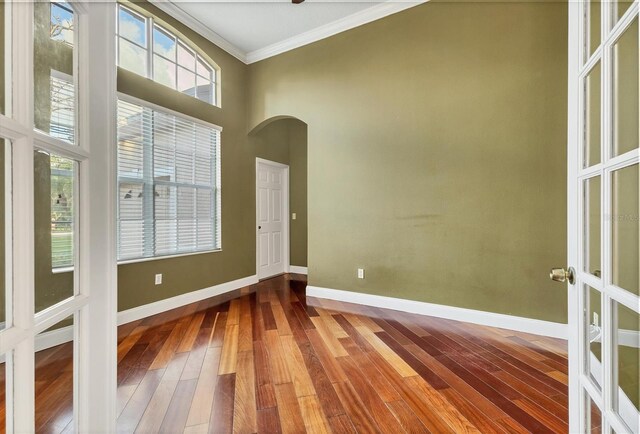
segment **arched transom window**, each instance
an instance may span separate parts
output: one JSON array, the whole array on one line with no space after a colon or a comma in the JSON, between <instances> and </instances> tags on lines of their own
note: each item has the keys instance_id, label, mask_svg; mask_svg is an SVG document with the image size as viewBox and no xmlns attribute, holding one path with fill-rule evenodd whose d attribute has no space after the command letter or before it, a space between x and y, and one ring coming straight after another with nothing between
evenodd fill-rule
<instances>
[{"instance_id":1,"label":"arched transom window","mask_svg":"<svg viewBox=\"0 0 640 434\"><path fill-rule=\"evenodd\" d=\"M118 9L117 31L118 35L118 66L148 78L183 93L199 99L213 105L218 105L219 98L217 92L218 71L193 48L191 44L176 35L155 21L153 17L144 16L125 6L119 4Z\"/></svg>"}]
</instances>

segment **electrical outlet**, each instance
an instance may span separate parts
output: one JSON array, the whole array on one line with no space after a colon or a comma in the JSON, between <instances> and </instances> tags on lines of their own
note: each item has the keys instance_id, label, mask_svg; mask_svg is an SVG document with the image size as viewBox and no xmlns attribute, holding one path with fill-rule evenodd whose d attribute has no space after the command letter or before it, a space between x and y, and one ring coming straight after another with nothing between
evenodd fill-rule
<instances>
[{"instance_id":1,"label":"electrical outlet","mask_svg":"<svg viewBox=\"0 0 640 434\"><path fill-rule=\"evenodd\" d=\"M155 285L159 285L162 284L162 274L156 274L155 277Z\"/></svg>"},{"instance_id":2,"label":"electrical outlet","mask_svg":"<svg viewBox=\"0 0 640 434\"><path fill-rule=\"evenodd\" d=\"M364 279L364 269L362 268L358 268L357 271L357 275L358 279Z\"/></svg>"},{"instance_id":3,"label":"electrical outlet","mask_svg":"<svg viewBox=\"0 0 640 434\"><path fill-rule=\"evenodd\" d=\"M297 219L297 215L294 211L294 213L292 213L292 220L296 220Z\"/></svg>"}]
</instances>

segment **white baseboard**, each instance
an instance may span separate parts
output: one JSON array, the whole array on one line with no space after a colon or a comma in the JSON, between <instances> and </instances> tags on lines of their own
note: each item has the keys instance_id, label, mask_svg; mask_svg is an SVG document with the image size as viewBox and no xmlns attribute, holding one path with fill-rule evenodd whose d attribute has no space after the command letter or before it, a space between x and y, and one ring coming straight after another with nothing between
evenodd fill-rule
<instances>
[{"instance_id":1,"label":"white baseboard","mask_svg":"<svg viewBox=\"0 0 640 434\"><path fill-rule=\"evenodd\" d=\"M308 268L306 267L290 265L289 268L289 272L292 273L308 275Z\"/></svg>"},{"instance_id":2,"label":"white baseboard","mask_svg":"<svg viewBox=\"0 0 640 434\"><path fill-rule=\"evenodd\" d=\"M233 291L243 287L258 283L257 274L243 278L183 294L123 311L118 313L118 325L120 325L154 315L192 303Z\"/></svg>"},{"instance_id":3,"label":"white baseboard","mask_svg":"<svg viewBox=\"0 0 640 434\"><path fill-rule=\"evenodd\" d=\"M449 306L375 295L311 286L307 286L306 292L307 296L322 298L389 309L405 312L442 318L507 329L539 335L563 339L568 339L568 326L565 324L501 314Z\"/></svg>"}]
</instances>

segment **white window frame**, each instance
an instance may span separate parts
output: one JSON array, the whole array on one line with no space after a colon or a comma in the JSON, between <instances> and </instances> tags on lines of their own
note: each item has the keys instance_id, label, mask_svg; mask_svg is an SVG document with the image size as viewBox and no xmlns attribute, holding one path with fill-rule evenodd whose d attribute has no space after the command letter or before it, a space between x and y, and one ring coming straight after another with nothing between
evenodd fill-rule
<instances>
[{"instance_id":1,"label":"white window frame","mask_svg":"<svg viewBox=\"0 0 640 434\"><path fill-rule=\"evenodd\" d=\"M118 259L118 264L127 264L179 257L221 252L222 250L222 223L221 200L222 193L221 174L221 148L223 127L184 114L149 102L123 93L118 92L118 100L138 105L169 115L210 128L217 130L219 132L218 147L216 154L215 167L215 184L213 189L215 193L214 212L214 236L217 242L213 249L208 249L190 252L150 256L138 258L126 259ZM116 190L119 190L119 185L121 181L118 177L116 183ZM117 211L117 218L119 221L119 208ZM119 230L117 236L120 236Z\"/></svg>"},{"instance_id":2,"label":"white window frame","mask_svg":"<svg viewBox=\"0 0 640 434\"><path fill-rule=\"evenodd\" d=\"M153 16L143 14L119 2L116 14L116 40L122 38L142 49L146 50L146 73L145 77L159 84L170 88L186 95L191 96L184 92L178 90L177 85L178 75L178 71L180 67L187 69L193 72L196 80L195 93L192 97L218 108L221 108L220 98L221 88L220 83L221 69L204 58L194 46L194 44L176 34L157 21ZM156 54L169 62L174 63L174 67L176 80L175 87L168 86L154 79L154 55L156 55L154 48L154 30L155 26L175 39L176 47L176 61L168 59L160 54ZM120 35L119 28L119 12L121 9L145 21L145 27L147 44L146 48L127 38ZM202 61L211 71L209 79L213 93L211 104L197 97L197 88L198 78L207 78L197 73L197 61ZM193 70L185 66L178 63L177 55L178 45L182 45L194 54L196 62ZM119 44L116 44L117 54L116 58L119 67L120 57Z\"/></svg>"},{"instance_id":3,"label":"white window frame","mask_svg":"<svg viewBox=\"0 0 640 434\"><path fill-rule=\"evenodd\" d=\"M5 2L7 36L5 62L11 69L5 88L12 105L5 115L0 115L0 137L11 142L12 209L7 211L11 227L7 228L7 298L8 303L6 328L0 331L0 355L6 355L6 420L8 433L35 431L35 338L38 333L72 315L74 319L74 410L74 432L116 432L117 302L117 269L115 257L115 112L116 78L114 37L114 2L70 2L76 19L74 57L77 70L74 76L77 89L76 146L34 130L33 30L34 2ZM78 213L75 225L80 236L74 238L76 271L74 296L35 314L34 259L34 152L36 148L75 160L79 168L76 178L80 185L76 203Z\"/></svg>"}]
</instances>

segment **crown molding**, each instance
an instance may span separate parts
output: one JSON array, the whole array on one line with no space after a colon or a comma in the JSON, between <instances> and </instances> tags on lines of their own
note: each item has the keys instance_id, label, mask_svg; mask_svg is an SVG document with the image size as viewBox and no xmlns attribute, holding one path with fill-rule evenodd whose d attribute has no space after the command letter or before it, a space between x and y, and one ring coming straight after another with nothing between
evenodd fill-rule
<instances>
[{"instance_id":1,"label":"crown molding","mask_svg":"<svg viewBox=\"0 0 640 434\"><path fill-rule=\"evenodd\" d=\"M348 16L260 49L247 53L240 49L194 17L179 7L175 0L149 0L152 4L198 33L245 64L251 64L329 37L427 2L428 0L389 0Z\"/></svg>"},{"instance_id":2,"label":"crown molding","mask_svg":"<svg viewBox=\"0 0 640 434\"><path fill-rule=\"evenodd\" d=\"M183 10L174 2L170 0L148 0L155 6L172 17L184 24L210 41L220 48L244 63L247 64L246 53L216 33L207 26L194 17Z\"/></svg>"},{"instance_id":3,"label":"crown molding","mask_svg":"<svg viewBox=\"0 0 640 434\"><path fill-rule=\"evenodd\" d=\"M354 28L380 19L427 2L429 0L403 1L399 1L389 0L384 2L324 25L260 49L250 52L246 54L246 63L251 64L312 43Z\"/></svg>"}]
</instances>

